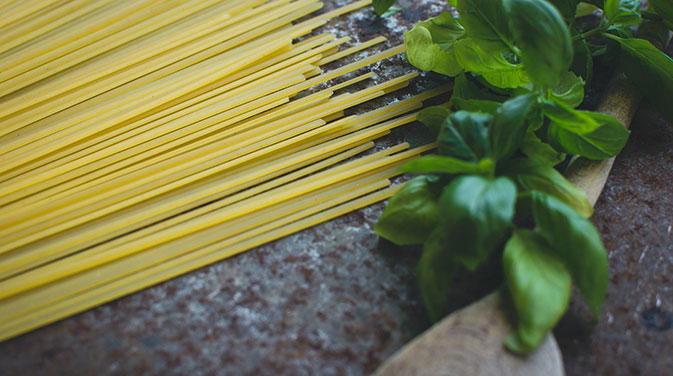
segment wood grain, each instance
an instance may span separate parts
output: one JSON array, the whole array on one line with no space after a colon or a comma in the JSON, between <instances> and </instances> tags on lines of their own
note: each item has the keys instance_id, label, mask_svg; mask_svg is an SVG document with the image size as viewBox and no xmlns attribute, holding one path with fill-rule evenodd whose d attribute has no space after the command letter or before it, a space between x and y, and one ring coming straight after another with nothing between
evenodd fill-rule
<instances>
[{"instance_id":1,"label":"wood grain","mask_svg":"<svg viewBox=\"0 0 673 376\"><path fill-rule=\"evenodd\" d=\"M527 357L516 356L504 350L502 343L504 338L513 330L503 308L504 292L498 291L465 308L454 313L438 323L404 347L375 373L376 376L429 375L473 376L477 375L490 376L500 375L505 376L560 376L564 375L562 359L556 342L551 334L547 336L537 350Z\"/></svg>"}]
</instances>

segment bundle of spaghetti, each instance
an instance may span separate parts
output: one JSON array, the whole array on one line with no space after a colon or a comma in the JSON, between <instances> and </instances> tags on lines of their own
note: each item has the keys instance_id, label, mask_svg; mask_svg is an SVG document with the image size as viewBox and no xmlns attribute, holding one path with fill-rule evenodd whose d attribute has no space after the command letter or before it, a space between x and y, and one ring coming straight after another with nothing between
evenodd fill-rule
<instances>
[{"instance_id":1,"label":"bundle of spaghetti","mask_svg":"<svg viewBox=\"0 0 673 376\"><path fill-rule=\"evenodd\" d=\"M318 135L303 153L294 148L247 168L257 170L250 183L253 189L244 189L168 219L93 247L69 257L2 282L3 298L0 302L0 338L7 338L210 263L359 207L388 197L395 190L387 190L370 195L365 195L388 185L388 178L398 173L398 166L423 151L430 149L432 145L400 153L407 145L399 145L317 173L324 168L372 146L371 140L385 134L392 128L413 121L416 115L398 116L418 106L420 100L445 92L445 88L418 97L414 97L356 117L370 121L346 121L352 116L331 122L342 125L341 131L325 136ZM294 168L280 178L268 177L265 173L294 162ZM241 182L251 172L243 170L237 174ZM361 199L344 204L363 195Z\"/></svg>"},{"instance_id":2,"label":"bundle of spaghetti","mask_svg":"<svg viewBox=\"0 0 673 376\"><path fill-rule=\"evenodd\" d=\"M351 162L334 171L330 170L289 183L233 205L209 212L201 217L201 225L209 220L218 224L187 235L182 234L189 227L196 227L193 221L166 227L146 232L155 239L162 239L159 244L124 258L115 256L113 261L11 297L0 302L1 310L0 338L6 338L132 292L272 240L390 196L394 189L370 193L389 185L388 177L396 174L398 165L429 148L421 148L385 157L389 153L404 149L405 144L382 153L377 153L366 159ZM124 242L118 240L117 249L143 247L151 243L146 235ZM177 231L181 233L178 237L163 238Z\"/></svg>"},{"instance_id":3,"label":"bundle of spaghetti","mask_svg":"<svg viewBox=\"0 0 673 376\"><path fill-rule=\"evenodd\" d=\"M45 187L33 184L50 179L46 184L56 184L89 171L95 171L99 175L103 175L108 170L98 170L111 160L96 160L112 155L113 160L121 160L125 156L141 150L146 150L165 141L177 139L184 143L187 131L199 127L203 128L208 124L216 124L219 128L234 123L243 116L253 115L278 101L287 101L287 96L303 89L366 65L374 60L370 59L357 62L325 75L320 76L306 82L302 82L270 95L255 99L243 106L236 107L214 117L207 116L229 106L232 102L245 103L246 97L235 96L240 93L249 96L258 96L268 91L272 92L276 85L287 85L288 81L275 79L283 74L293 82L302 80L301 75L296 75L296 65L271 75L261 75L262 79L254 81L242 87L226 91L234 85L225 85L193 99L175 105L150 117L142 117L135 121L123 123L123 127L105 133L88 141L85 146L79 145L61 151L57 155L62 157L24 173L19 176L5 180L0 187L0 195L5 195L0 200L2 204L37 191ZM319 56L312 56L333 45L344 41L343 38L308 51L273 67L278 68L295 60L310 59L302 61L300 69L310 69ZM275 111L274 114L302 105L306 105L325 98L331 92L326 92L312 96ZM199 117L206 119L180 133L165 134ZM165 137L153 140L153 144L144 143L122 154L117 154L139 140L164 136ZM268 68L252 74L248 74L251 69L244 70L245 77L237 81L249 81L256 77L258 73L267 73L273 70ZM249 89L274 79L280 82L264 87L265 91ZM373 43L369 42L348 50L354 51ZM78 169L81 165L97 161L97 164ZM192 136L193 138L208 132L207 128ZM381 42L382 38L375 38L372 42ZM155 154L161 150L155 148ZM73 154L65 154L76 150ZM361 79L368 78L365 74ZM222 92L220 95L210 96Z\"/></svg>"},{"instance_id":4,"label":"bundle of spaghetti","mask_svg":"<svg viewBox=\"0 0 673 376\"><path fill-rule=\"evenodd\" d=\"M266 14L282 16L260 27L248 26L254 23L243 20L241 24L252 28L242 34L233 31L228 35L237 35L197 54L188 46L180 46L177 57L174 50L168 51L168 61L173 63L156 70L166 63L163 55L141 62L141 69L128 69L103 77L104 86L97 79L90 83L94 86L93 93L89 93L90 87L72 86L95 77L84 63L52 76L48 79L12 93L0 99L0 116L8 115L2 121L0 132L7 134L0 139L4 153L1 158L7 170L42 155L48 140L69 136L77 130L80 139L95 134L109 126L109 119L123 116L130 118L151 110L161 104L187 95L193 91L214 83L243 69L255 61L259 61L291 48L291 40L307 33L324 22L326 15L285 28L289 22L314 10L321 5L311 0L304 0L290 4L291 10L302 4L302 9L285 15L277 9L267 10ZM107 65L115 67L125 64L129 50L112 56L100 56ZM61 112L55 112L103 92L105 93L77 106ZM51 97L57 96L63 91L68 100L56 97L56 108L51 107ZM34 157L24 158L27 150L36 153ZM136 80L128 81L143 73L149 73ZM241 29L236 23L232 28ZM40 105L34 102L46 101ZM127 78L129 72L134 74Z\"/></svg>"},{"instance_id":5,"label":"bundle of spaghetti","mask_svg":"<svg viewBox=\"0 0 673 376\"><path fill-rule=\"evenodd\" d=\"M127 168L116 171L101 178L48 197L48 202L39 201L26 205L22 203L13 207L10 214L0 220L0 234L6 242L0 246L0 253L103 215L209 176L252 159L260 148L263 153L278 147L273 145L325 124L321 117L330 115L340 110L384 94L383 89L408 81L409 75L351 94L346 94L332 99L321 105L316 105L277 120L265 122L253 128L246 122L194 140L183 145L190 137L184 136L170 149L155 147L150 151L161 153L152 158L147 158ZM318 130L324 132L325 126Z\"/></svg>"},{"instance_id":6,"label":"bundle of spaghetti","mask_svg":"<svg viewBox=\"0 0 673 376\"><path fill-rule=\"evenodd\" d=\"M2 19L0 22L0 27L14 23L23 19L23 18L51 5L58 2L58 0L29 0L21 1L15 0L6 2L2 5L0 5L0 11L3 15Z\"/></svg>"},{"instance_id":7,"label":"bundle of spaghetti","mask_svg":"<svg viewBox=\"0 0 673 376\"><path fill-rule=\"evenodd\" d=\"M0 192L0 341L222 259L390 196L396 188L386 188L400 165L433 145L407 150L404 144L356 158L392 129L414 121L423 101L446 93L451 87L443 86L368 112L346 116L350 108L405 87L416 74L408 74L354 91L350 90L375 75L360 69L404 51L399 45L323 73L322 66L385 41L381 37L341 50L338 46L351 40L330 34L308 35L331 18L369 4L364 0L312 17L308 16L322 5L314 0L229 1L201 0L133 1L69 0L38 6L38 2L11 2L2 7L22 10L0 30L32 24L38 30L27 37L15 33L5 38L13 45L0 53ZM50 26L50 21L73 3L80 5L77 12Z\"/></svg>"}]
</instances>

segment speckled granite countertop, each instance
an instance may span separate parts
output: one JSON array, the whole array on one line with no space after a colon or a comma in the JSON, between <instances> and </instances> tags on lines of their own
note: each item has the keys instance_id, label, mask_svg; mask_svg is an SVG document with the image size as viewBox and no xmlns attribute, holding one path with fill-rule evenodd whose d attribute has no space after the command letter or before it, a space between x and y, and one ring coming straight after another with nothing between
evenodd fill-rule
<instances>
[{"instance_id":1,"label":"speckled granite countertop","mask_svg":"<svg viewBox=\"0 0 673 376\"><path fill-rule=\"evenodd\" d=\"M429 326L417 294L413 271L417 256L416 252L381 246L372 228L384 205L379 203L208 267L0 344L0 375L240 375L357 375L370 373L393 352ZM630 142L618 159L593 216L609 252L611 278L608 297L597 325L589 323L585 307L576 300L556 332L561 346L568 375L673 375L673 188L673 130L645 104L636 117ZM330 23L325 29L363 41L382 34L391 38L388 45L400 43L402 30L446 7L441 0L402 2L405 10L381 21L368 9ZM375 67L380 79L411 71L399 58ZM461 303L487 292L478 286L466 286L456 297ZM427 84L428 78L420 78L415 86L397 95L405 95ZM327 10L350 1L325 1ZM395 134L381 145L406 137L403 132Z\"/></svg>"}]
</instances>

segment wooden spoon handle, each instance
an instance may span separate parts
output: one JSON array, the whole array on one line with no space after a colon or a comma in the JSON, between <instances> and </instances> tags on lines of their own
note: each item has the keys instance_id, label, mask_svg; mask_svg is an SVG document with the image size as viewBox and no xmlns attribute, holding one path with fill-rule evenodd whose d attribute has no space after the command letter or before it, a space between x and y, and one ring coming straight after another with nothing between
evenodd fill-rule
<instances>
[{"instance_id":1,"label":"wooden spoon handle","mask_svg":"<svg viewBox=\"0 0 673 376\"><path fill-rule=\"evenodd\" d=\"M503 346L503 340L513 330L502 308L504 293L498 290L477 302L450 315L416 338L400 350L377 370L375 376L398 376L405 375L426 376L435 375L470 376L486 375L519 376L563 376L564 372L561 354L556 342L551 334L546 337L536 351L525 358L514 355L506 351Z\"/></svg>"}]
</instances>

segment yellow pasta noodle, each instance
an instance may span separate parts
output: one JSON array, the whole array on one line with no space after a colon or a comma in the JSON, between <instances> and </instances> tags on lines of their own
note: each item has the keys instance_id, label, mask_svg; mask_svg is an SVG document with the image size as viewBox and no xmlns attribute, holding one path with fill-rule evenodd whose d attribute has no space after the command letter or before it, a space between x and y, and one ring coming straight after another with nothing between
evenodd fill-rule
<instances>
[{"instance_id":1,"label":"yellow pasta noodle","mask_svg":"<svg viewBox=\"0 0 673 376\"><path fill-rule=\"evenodd\" d=\"M375 149L375 140L404 125L414 122L424 101L445 95L452 87L446 85L365 111L355 107L406 87L418 75L414 72L382 81L366 67L404 52L403 46L379 46L387 41L379 36L358 44L318 29L330 19L372 4L370 0L360 0L322 14L320 0L11 0L0 5L0 185L0 341L231 256L391 196L398 189L389 182L403 164L434 148L433 144L412 148L406 143Z\"/></svg>"}]
</instances>

